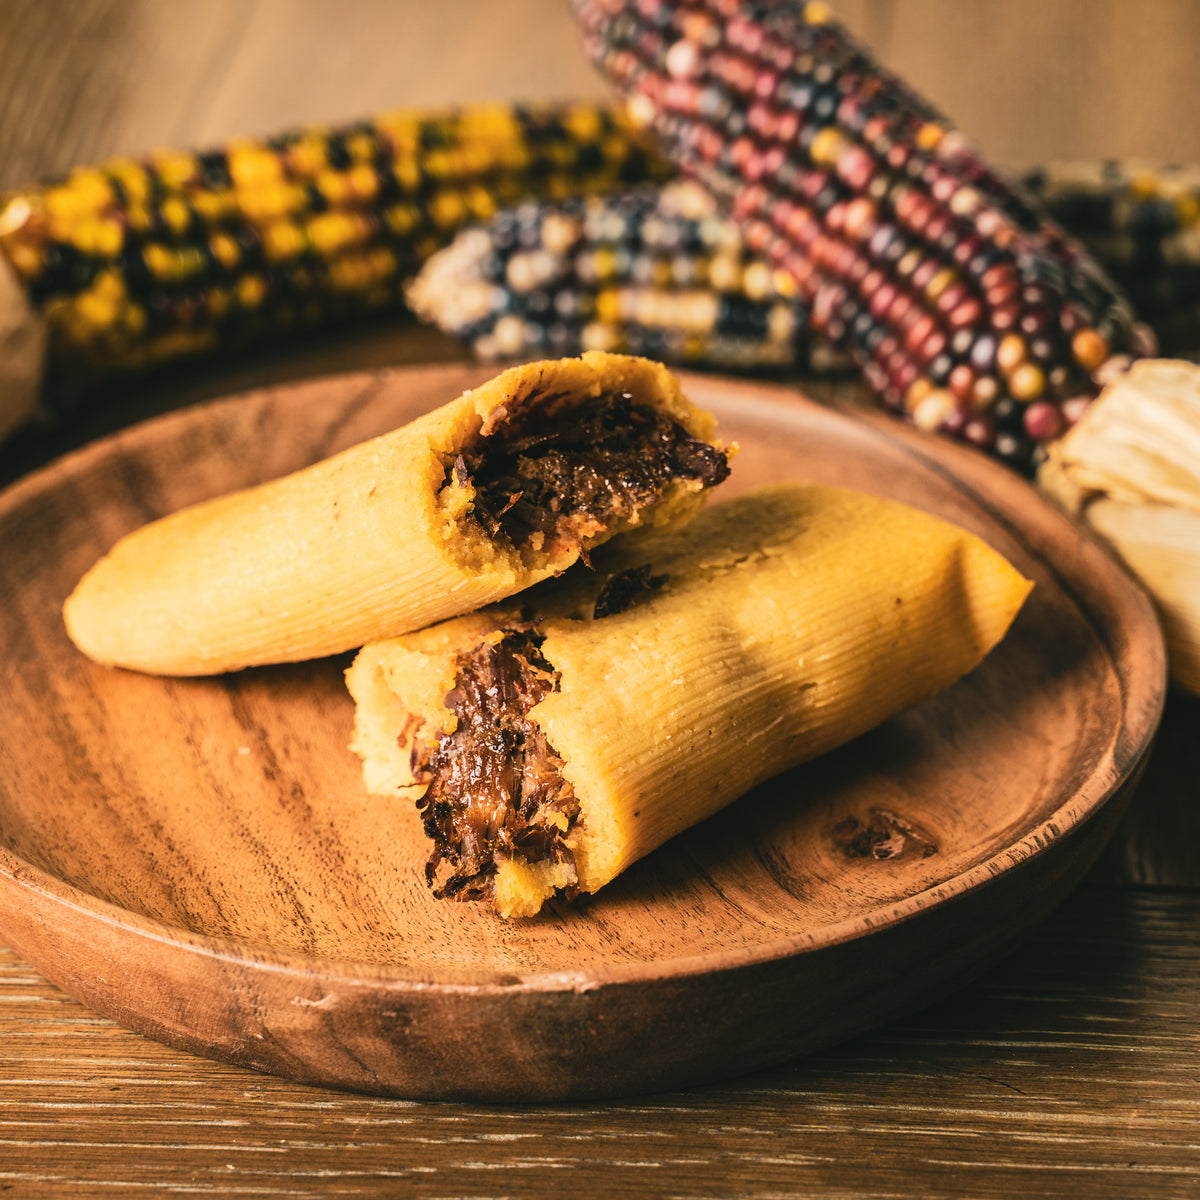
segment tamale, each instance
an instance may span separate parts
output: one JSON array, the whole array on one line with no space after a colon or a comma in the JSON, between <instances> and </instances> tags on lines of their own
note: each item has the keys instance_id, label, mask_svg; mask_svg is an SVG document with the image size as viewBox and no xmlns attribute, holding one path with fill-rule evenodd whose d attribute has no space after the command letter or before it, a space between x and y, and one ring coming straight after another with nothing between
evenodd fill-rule
<instances>
[{"instance_id":1,"label":"tamale","mask_svg":"<svg viewBox=\"0 0 1200 1200\"><path fill-rule=\"evenodd\" d=\"M85 575L63 608L68 631L80 649L101 662L164 674L203 674L332 654L478 608L557 574L613 535L688 519L702 503L704 490L727 476L727 454L713 439L715 422L685 399L675 378L657 362L591 352L580 357L518 366L409 424L296 473L178 511L131 533Z\"/></svg>"},{"instance_id":2,"label":"tamale","mask_svg":"<svg viewBox=\"0 0 1200 1200\"><path fill-rule=\"evenodd\" d=\"M363 648L346 675L357 708L354 742L369 790L415 799L434 845L426 873L438 896L488 900L502 916L532 916L554 893L594 892L640 858L769 777L833 748L944 688L975 667L1008 629L1031 586L998 552L954 525L894 501L837 488L781 483L710 507L682 529L597 553L591 573L580 569L505 604Z\"/></svg>"}]
</instances>

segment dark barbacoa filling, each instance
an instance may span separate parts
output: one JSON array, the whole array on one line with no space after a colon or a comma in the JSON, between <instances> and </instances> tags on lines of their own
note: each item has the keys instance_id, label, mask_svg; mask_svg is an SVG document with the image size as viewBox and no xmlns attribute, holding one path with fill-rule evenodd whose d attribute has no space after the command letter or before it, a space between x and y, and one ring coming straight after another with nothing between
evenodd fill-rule
<instances>
[{"instance_id":1,"label":"dark barbacoa filling","mask_svg":"<svg viewBox=\"0 0 1200 1200\"><path fill-rule=\"evenodd\" d=\"M592 615L595 620L620 613L632 606L644 594L656 591L666 583L669 577L665 574L653 574L651 564L646 564L608 576L595 601Z\"/></svg>"},{"instance_id":2,"label":"dark barbacoa filling","mask_svg":"<svg viewBox=\"0 0 1200 1200\"><path fill-rule=\"evenodd\" d=\"M426 877L437 899L487 900L493 896L495 871L501 859L517 857L533 863L551 860L575 863L564 839L579 817L579 807L570 784L560 774L562 761L527 714L544 696L557 689L558 675L539 650L543 638L528 627L507 631L497 644L486 644L458 657L454 687L445 702L458 719L456 731L440 736L435 747L416 742L411 755L414 777L429 788L418 804L426 833L435 846L426 866ZM433 887L441 863L450 863L452 872L439 886Z\"/></svg>"},{"instance_id":3,"label":"dark barbacoa filling","mask_svg":"<svg viewBox=\"0 0 1200 1200\"><path fill-rule=\"evenodd\" d=\"M691 434L670 416L621 392L593 398L579 405L564 406L562 396L544 396L517 422L512 419L457 458L452 471L461 486L470 481L475 485L474 516L493 538L501 534L516 548L524 547L536 533L548 549L557 538L570 538L581 523L594 519L606 528L658 499L673 480L698 481L707 488L723 481L730 471L725 453Z\"/></svg>"}]
</instances>

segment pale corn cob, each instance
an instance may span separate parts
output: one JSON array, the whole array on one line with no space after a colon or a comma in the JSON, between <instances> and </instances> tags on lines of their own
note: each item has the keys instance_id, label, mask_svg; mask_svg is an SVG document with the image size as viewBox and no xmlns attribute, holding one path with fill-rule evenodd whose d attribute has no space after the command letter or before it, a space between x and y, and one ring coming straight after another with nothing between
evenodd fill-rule
<instances>
[{"instance_id":1,"label":"pale corn cob","mask_svg":"<svg viewBox=\"0 0 1200 1200\"><path fill-rule=\"evenodd\" d=\"M735 225L718 216L714 200L694 183L680 182L553 202L530 202L500 213L486 225L460 233L453 244L432 257L407 291L410 307L420 317L465 340L484 361L596 349L641 354L667 362L743 371L820 369L832 365L832 355L822 353L824 343L809 337L803 309L776 289L773 271L763 260L747 255Z\"/></svg>"},{"instance_id":2,"label":"pale corn cob","mask_svg":"<svg viewBox=\"0 0 1200 1200\"><path fill-rule=\"evenodd\" d=\"M1094 374L1111 358L1149 348L1135 327L1130 307L1093 260L987 164L945 118L876 64L830 19L826 5L746 0L574 0L587 51L623 94L637 117L652 126L666 155L725 201L742 227L748 248L768 258L810 313L813 328L849 353L874 393L922 427L966 438L1022 469L1033 467L1039 446L1059 436L1099 389Z\"/></svg>"},{"instance_id":3,"label":"pale corn cob","mask_svg":"<svg viewBox=\"0 0 1200 1200\"><path fill-rule=\"evenodd\" d=\"M402 302L402 282L458 229L526 196L555 197L663 175L664 168L646 153L626 122L602 105L582 103L556 106L478 106L444 113L396 112L344 128L300 130L262 141L240 140L204 153L157 152L142 160L118 159L74 171L61 181L8 194L0 203L0 251L49 331L47 370L51 387L205 351L236 346L268 333L307 327Z\"/></svg>"},{"instance_id":4,"label":"pale corn cob","mask_svg":"<svg viewBox=\"0 0 1200 1200\"><path fill-rule=\"evenodd\" d=\"M844 490L791 484L766 488L708 508L680 531L598 553L593 571L549 583L523 597L524 605L488 610L402 638L366 645L346 676L356 703L355 742L370 789L416 798L435 846L426 874L432 884L442 861L453 869L436 894L491 901L502 916L531 916L555 891L592 892L671 837L767 778L849 739L945 687L977 665L1006 632L1031 586L996 551L958 528L895 502Z\"/></svg>"}]
</instances>

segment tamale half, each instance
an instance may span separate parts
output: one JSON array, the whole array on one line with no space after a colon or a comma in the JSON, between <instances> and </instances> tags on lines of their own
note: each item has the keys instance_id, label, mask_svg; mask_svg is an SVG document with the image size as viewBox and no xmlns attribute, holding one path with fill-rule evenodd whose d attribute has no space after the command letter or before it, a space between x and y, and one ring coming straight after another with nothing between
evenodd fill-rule
<instances>
[{"instance_id":1,"label":"tamale half","mask_svg":"<svg viewBox=\"0 0 1200 1200\"><path fill-rule=\"evenodd\" d=\"M677 380L660 364L632 357L589 352L582 357L517 366L409 424L283 478L198 504L155 521L125 537L85 575L63 608L68 632L81 650L101 662L165 674L203 674L332 654L423 626L499 600L563 570L616 533L688 520L702 503L703 491L727 475L726 454L713 439L715 422L683 397Z\"/></svg>"},{"instance_id":2,"label":"tamale half","mask_svg":"<svg viewBox=\"0 0 1200 1200\"><path fill-rule=\"evenodd\" d=\"M709 507L683 529L596 554L593 573L578 570L508 604L362 648L346 677L357 707L353 747L362 758L368 789L415 798L434 847L425 873L437 896L489 900L503 917L533 915L553 893L594 892L648 852L778 772L830 750L949 685L976 666L1006 632L1032 586L999 553L961 528L893 501L837 488L782 483Z\"/></svg>"}]
</instances>

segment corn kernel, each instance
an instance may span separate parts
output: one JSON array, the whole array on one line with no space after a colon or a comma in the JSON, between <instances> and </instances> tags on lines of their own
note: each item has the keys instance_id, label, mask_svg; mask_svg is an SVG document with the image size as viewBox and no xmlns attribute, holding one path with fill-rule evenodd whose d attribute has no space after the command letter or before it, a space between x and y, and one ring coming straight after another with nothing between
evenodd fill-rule
<instances>
[{"instance_id":1,"label":"corn kernel","mask_svg":"<svg viewBox=\"0 0 1200 1200\"><path fill-rule=\"evenodd\" d=\"M1026 404L1044 394L1046 381L1044 372L1034 363L1025 362L1019 365L1008 378L1009 389L1014 399Z\"/></svg>"},{"instance_id":2,"label":"corn kernel","mask_svg":"<svg viewBox=\"0 0 1200 1200\"><path fill-rule=\"evenodd\" d=\"M196 160L191 154L169 150L159 150L152 155L151 162L163 185L169 190L178 190L193 182L197 169Z\"/></svg>"},{"instance_id":3,"label":"corn kernel","mask_svg":"<svg viewBox=\"0 0 1200 1200\"><path fill-rule=\"evenodd\" d=\"M236 241L228 233L218 232L211 236L208 243L210 252L215 260L226 270L231 270L235 268L241 257L241 253Z\"/></svg>"},{"instance_id":4,"label":"corn kernel","mask_svg":"<svg viewBox=\"0 0 1200 1200\"><path fill-rule=\"evenodd\" d=\"M268 260L277 263L297 256L303 253L307 246L307 240L301 227L293 221L276 221L262 230L262 243L264 252Z\"/></svg>"},{"instance_id":5,"label":"corn kernel","mask_svg":"<svg viewBox=\"0 0 1200 1200\"><path fill-rule=\"evenodd\" d=\"M925 293L930 300L934 300L956 280L956 274L952 269L944 268L936 273L925 288Z\"/></svg>"},{"instance_id":6,"label":"corn kernel","mask_svg":"<svg viewBox=\"0 0 1200 1200\"><path fill-rule=\"evenodd\" d=\"M813 139L809 149L810 157L815 164L832 168L841 154L849 144L845 134L835 126L829 125L819 130Z\"/></svg>"},{"instance_id":7,"label":"corn kernel","mask_svg":"<svg viewBox=\"0 0 1200 1200\"><path fill-rule=\"evenodd\" d=\"M75 301L78 314L83 321L94 329L102 328L112 325L116 322L120 307L117 301L111 297L99 294L92 289L79 294Z\"/></svg>"},{"instance_id":8,"label":"corn kernel","mask_svg":"<svg viewBox=\"0 0 1200 1200\"><path fill-rule=\"evenodd\" d=\"M237 282L235 292L238 302L243 308L252 309L261 306L266 297L267 287L265 279L259 275L254 274L242 276Z\"/></svg>"},{"instance_id":9,"label":"corn kernel","mask_svg":"<svg viewBox=\"0 0 1200 1200\"><path fill-rule=\"evenodd\" d=\"M159 211L161 217L171 232L177 236L183 236L188 230L192 221L192 211L184 200L178 197L167 197L161 204Z\"/></svg>"},{"instance_id":10,"label":"corn kernel","mask_svg":"<svg viewBox=\"0 0 1200 1200\"><path fill-rule=\"evenodd\" d=\"M228 171L236 189L249 191L284 180L283 164L279 156L266 147L247 142L232 143L227 153Z\"/></svg>"},{"instance_id":11,"label":"corn kernel","mask_svg":"<svg viewBox=\"0 0 1200 1200\"><path fill-rule=\"evenodd\" d=\"M455 229L465 223L468 216L467 207L459 193L452 189L444 189L430 197L428 203L428 211L436 227L445 230Z\"/></svg>"},{"instance_id":12,"label":"corn kernel","mask_svg":"<svg viewBox=\"0 0 1200 1200\"><path fill-rule=\"evenodd\" d=\"M927 122L918 129L916 136L916 142L919 148L927 151L935 149L942 140L946 132L944 127L934 122Z\"/></svg>"},{"instance_id":13,"label":"corn kernel","mask_svg":"<svg viewBox=\"0 0 1200 1200\"><path fill-rule=\"evenodd\" d=\"M286 162L291 174L296 177L311 178L319 174L327 165L327 138L309 130L289 145L286 152Z\"/></svg>"}]
</instances>

